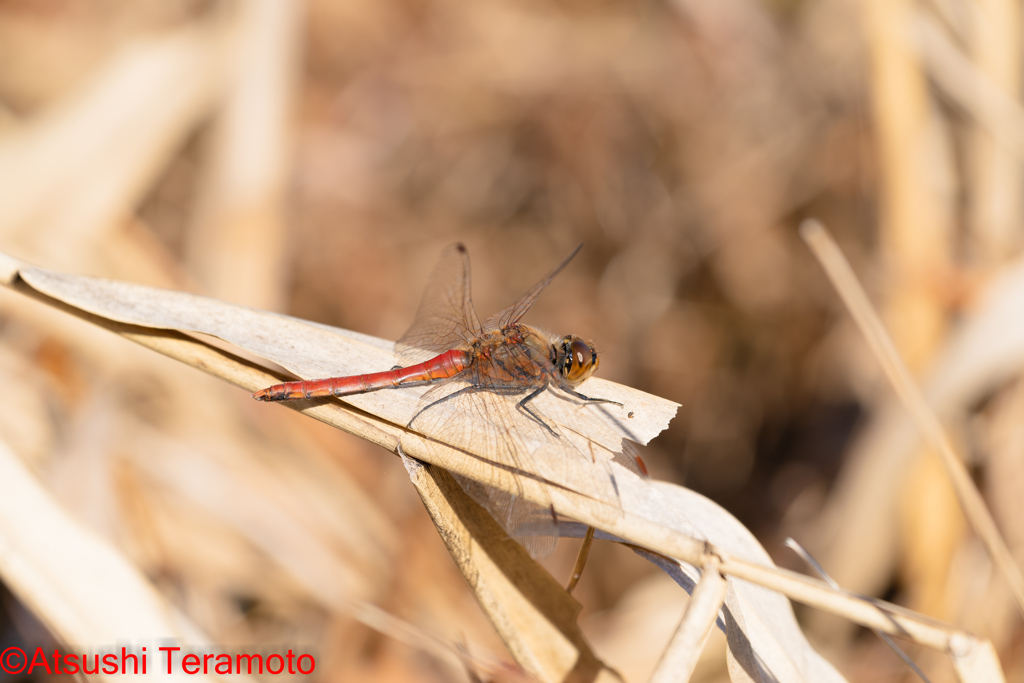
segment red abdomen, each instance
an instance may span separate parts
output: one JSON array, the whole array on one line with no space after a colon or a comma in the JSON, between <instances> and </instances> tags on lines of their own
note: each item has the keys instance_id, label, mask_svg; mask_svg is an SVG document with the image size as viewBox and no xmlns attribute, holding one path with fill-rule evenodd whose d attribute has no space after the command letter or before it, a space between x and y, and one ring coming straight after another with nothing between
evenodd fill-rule
<instances>
[{"instance_id":1,"label":"red abdomen","mask_svg":"<svg viewBox=\"0 0 1024 683\"><path fill-rule=\"evenodd\" d=\"M254 393L253 398L263 401L277 401L358 394L381 389L397 387L409 384L434 381L453 377L470 366L471 358L467 352L459 350L450 350L421 364L377 373L303 381L290 382L274 385Z\"/></svg>"}]
</instances>

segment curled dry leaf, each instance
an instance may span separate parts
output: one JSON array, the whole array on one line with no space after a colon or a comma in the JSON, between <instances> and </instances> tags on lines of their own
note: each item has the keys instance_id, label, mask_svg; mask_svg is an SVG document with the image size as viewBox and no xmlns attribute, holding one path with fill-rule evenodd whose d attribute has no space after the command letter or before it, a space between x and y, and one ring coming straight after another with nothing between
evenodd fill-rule
<instances>
[{"instance_id":1,"label":"curled dry leaf","mask_svg":"<svg viewBox=\"0 0 1024 683\"><path fill-rule=\"evenodd\" d=\"M555 510L641 548L699 564L708 541L746 561L771 566L769 556L744 527L720 507L681 487L644 480L615 461L609 463L615 474L619 500L613 504L574 488L573 481L542 482L526 477L516 482L513 474L469 453L424 447L422 436L404 427L415 410L423 389L399 389L346 397L342 401L356 408L353 422L345 428L392 449L536 502L550 500ZM7 284L119 324L211 335L275 363L304 378L348 375L394 366L392 343L369 336L188 294L51 271L27 265L0 254L0 277ZM841 676L808 646L783 595L730 578L727 618L734 680L841 681ZM544 405L545 414L563 421L572 433L583 433L609 450L619 450L624 436L644 444L666 427L678 405L621 385L590 378L584 392L623 403L620 433L614 430L615 421L602 420L591 423L570 411L556 397ZM249 378L243 373L230 380L251 390L266 379ZM526 666L548 680L559 667ZM522 567L533 564L524 553L508 555ZM580 652L586 645L573 636L567 638ZM562 616L574 614L569 596ZM662 567L678 573L678 562ZM448 545L454 554L468 551ZM585 659L600 667L591 654ZM307 401L307 413L317 409Z\"/></svg>"},{"instance_id":2,"label":"curled dry leaf","mask_svg":"<svg viewBox=\"0 0 1024 683\"><path fill-rule=\"evenodd\" d=\"M733 681L777 681L781 683L793 681L843 681L842 676L809 645L797 623L788 599L779 593L744 580L729 578L724 609L716 625L727 635L730 674ZM729 513L702 495L669 482L651 482L651 505L658 510L654 521L697 538L704 539L720 550L766 566L772 565L771 558L751 532ZM691 565L633 545L635 552L658 566L690 593L699 581L699 571ZM582 536L584 527L575 525L565 530L566 535ZM599 531L595 537L609 540L622 540Z\"/></svg>"}]
</instances>

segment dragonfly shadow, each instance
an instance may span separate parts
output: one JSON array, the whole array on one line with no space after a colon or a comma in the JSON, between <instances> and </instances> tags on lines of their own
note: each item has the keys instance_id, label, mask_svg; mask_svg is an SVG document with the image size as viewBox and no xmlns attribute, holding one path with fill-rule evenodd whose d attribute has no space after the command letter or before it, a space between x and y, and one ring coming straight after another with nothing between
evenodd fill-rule
<instances>
[{"instance_id":1,"label":"dragonfly shadow","mask_svg":"<svg viewBox=\"0 0 1024 683\"><path fill-rule=\"evenodd\" d=\"M414 427L406 426L406 428L415 433L425 441L439 445L486 465L509 473L516 477L535 481L545 486L550 486L570 493L586 495L570 486L546 478L539 474L512 466L505 463L500 463L465 448L453 445L440 439L423 434Z\"/></svg>"},{"instance_id":2,"label":"dragonfly shadow","mask_svg":"<svg viewBox=\"0 0 1024 683\"><path fill-rule=\"evenodd\" d=\"M476 580L469 583L477 594L488 594L492 599L484 602L500 611L508 610L518 613L527 613L532 610L510 604L510 600L525 600L547 624L540 632L546 634L551 626L574 648L577 654L570 670L557 672L560 680L588 683L608 674L608 669L590 650L577 624L581 605L545 570L532 560L524 548L509 537L487 511L465 493L452 475L441 468L425 465L442 498L472 539L471 545L455 528L446 534L442 527L451 528L451 520L435 519L443 539L452 555L467 577L473 576ZM515 632L503 635L511 648L536 646L549 647L549 642L537 643L537 632L529 635ZM478 569L484 565L494 567L509 587L494 586L491 575ZM501 618L492 620L500 631L509 622L506 614ZM493 601L500 594L503 600ZM528 655L525 660L537 660Z\"/></svg>"}]
</instances>

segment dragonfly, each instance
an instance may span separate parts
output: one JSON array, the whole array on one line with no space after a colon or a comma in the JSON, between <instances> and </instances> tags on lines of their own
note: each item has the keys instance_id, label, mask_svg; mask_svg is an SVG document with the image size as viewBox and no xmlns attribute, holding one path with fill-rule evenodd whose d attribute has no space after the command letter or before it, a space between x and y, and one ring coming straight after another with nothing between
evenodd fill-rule
<instances>
[{"instance_id":1,"label":"dragonfly","mask_svg":"<svg viewBox=\"0 0 1024 683\"><path fill-rule=\"evenodd\" d=\"M555 487L573 487L596 499L619 505L611 459L646 477L642 461L628 442L620 440L618 453L590 439L589 435L565 426L575 420L556 420L537 405L542 394L552 393L580 410L598 410L612 406L625 410L615 401L587 396L576 389L599 368L599 355L593 344L575 335L553 335L520 322L542 292L578 253L582 244L514 304L480 322L471 300L469 256L464 244L455 244L445 249L430 278L411 327L395 344L395 354L406 364L375 373L280 383L253 393L260 402L347 396L405 387L428 386L407 426L428 437L428 442L445 445L484 459L521 477L529 477ZM535 558L550 556L557 541L558 517L552 504L539 504L464 476L454 475L462 488Z\"/></svg>"}]
</instances>

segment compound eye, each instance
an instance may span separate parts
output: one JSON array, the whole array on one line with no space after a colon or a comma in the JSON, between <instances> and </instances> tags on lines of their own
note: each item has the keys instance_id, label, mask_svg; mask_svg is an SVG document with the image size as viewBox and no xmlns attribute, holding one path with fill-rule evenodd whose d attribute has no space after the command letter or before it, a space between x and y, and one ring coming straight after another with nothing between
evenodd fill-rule
<instances>
[{"instance_id":1,"label":"compound eye","mask_svg":"<svg viewBox=\"0 0 1024 683\"><path fill-rule=\"evenodd\" d=\"M573 385L580 383L591 376L596 370L598 366L598 359L596 351L591 345L579 338L573 338L567 349L569 355L565 360L565 379Z\"/></svg>"}]
</instances>

